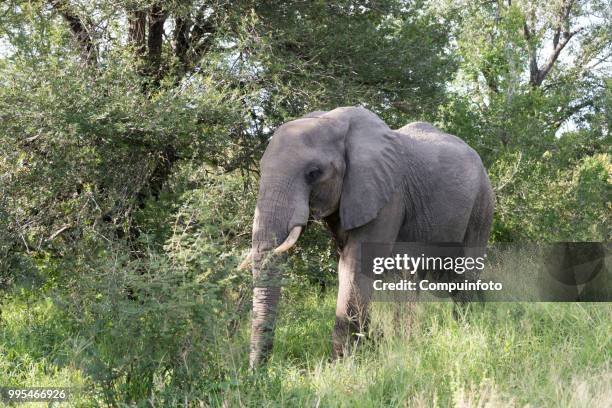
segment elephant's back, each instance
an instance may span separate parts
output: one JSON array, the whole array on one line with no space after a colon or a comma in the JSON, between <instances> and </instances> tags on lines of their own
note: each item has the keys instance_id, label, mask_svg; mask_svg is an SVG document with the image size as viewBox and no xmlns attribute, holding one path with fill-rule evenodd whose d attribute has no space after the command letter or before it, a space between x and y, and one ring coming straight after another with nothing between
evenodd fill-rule
<instances>
[{"instance_id":1,"label":"elephant's back","mask_svg":"<svg viewBox=\"0 0 612 408\"><path fill-rule=\"evenodd\" d=\"M428 122L419 122L421 121L408 124L395 131L413 140L431 143L432 144L455 144L459 146L470 147L464 141L456 136L446 133Z\"/></svg>"},{"instance_id":2,"label":"elephant's back","mask_svg":"<svg viewBox=\"0 0 612 408\"><path fill-rule=\"evenodd\" d=\"M461 139L455 136L444 132L431 124L424 122L413 122L395 131L404 141L408 153L412 158L417 157L421 164L420 171L427 174L428 179L437 181L440 185L445 185L452 190L454 185L463 186L464 190L458 193L470 196L477 193L483 185L489 183L487 174L479 154L465 142ZM451 186L446 185L450 182Z\"/></svg>"},{"instance_id":3,"label":"elephant's back","mask_svg":"<svg viewBox=\"0 0 612 408\"><path fill-rule=\"evenodd\" d=\"M418 151L425 157L442 159L463 158L467 160L474 166L478 168L483 168L481 159L478 153L464 141L458 137L444 132L431 124L426 122L414 122L404 126L396 131L409 147Z\"/></svg>"}]
</instances>

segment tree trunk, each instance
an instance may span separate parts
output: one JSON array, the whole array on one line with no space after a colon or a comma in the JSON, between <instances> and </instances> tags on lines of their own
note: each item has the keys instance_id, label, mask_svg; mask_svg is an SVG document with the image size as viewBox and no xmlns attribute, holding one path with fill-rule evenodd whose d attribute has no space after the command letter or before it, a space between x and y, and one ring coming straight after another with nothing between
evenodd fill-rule
<instances>
[{"instance_id":1,"label":"tree trunk","mask_svg":"<svg viewBox=\"0 0 612 408\"><path fill-rule=\"evenodd\" d=\"M148 44L148 55L149 69L152 76L158 81L161 77L161 57L163 41L164 27L166 16L160 4L157 3L151 7L149 14L149 28L147 46Z\"/></svg>"},{"instance_id":2,"label":"tree trunk","mask_svg":"<svg viewBox=\"0 0 612 408\"><path fill-rule=\"evenodd\" d=\"M140 57L144 56L146 52L145 36L146 26L146 12L143 10L136 10L132 11L128 11L128 42L132 45L137 56Z\"/></svg>"}]
</instances>

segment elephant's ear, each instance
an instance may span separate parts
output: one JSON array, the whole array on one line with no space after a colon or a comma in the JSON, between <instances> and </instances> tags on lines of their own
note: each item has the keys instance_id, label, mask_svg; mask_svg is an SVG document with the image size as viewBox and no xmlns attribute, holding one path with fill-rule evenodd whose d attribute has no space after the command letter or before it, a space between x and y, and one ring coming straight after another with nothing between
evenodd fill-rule
<instances>
[{"instance_id":1,"label":"elephant's ear","mask_svg":"<svg viewBox=\"0 0 612 408\"><path fill-rule=\"evenodd\" d=\"M345 140L346 167L340 204L340 216L343 229L348 230L359 227L373 220L382 208L387 204L402 182L402 167L403 147L397 133L393 131L379 118L374 114L364 109L358 109L357 116L353 115Z\"/></svg>"}]
</instances>

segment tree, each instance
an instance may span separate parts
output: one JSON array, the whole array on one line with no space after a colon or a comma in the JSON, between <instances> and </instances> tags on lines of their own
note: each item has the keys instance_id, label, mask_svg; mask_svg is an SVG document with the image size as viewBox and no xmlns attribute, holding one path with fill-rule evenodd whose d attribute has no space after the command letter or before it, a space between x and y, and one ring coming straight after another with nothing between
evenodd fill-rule
<instances>
[{"instance_id":1,"label":"tree","mask_svg":"<svg viewBox=\"0 0 612 408\"><path fill-rule=\"evenodd\" d=\"M445 6L447 11L455 17L454 35L463 61L461 68L462 94L469 98L488 123L487 127L496 138L486 142L491 149L498 143L505 145L514 143L509 137L520 133L509 121L510 117L516 118L517 114L525 116L522 123L531 123L534 132L541 135L531 142L546 148L560 127L569 121L581 122L603 93L612 57L610 45L611 31L609 23L612 10L607 2L562 0L553 2L511 1L493 1L480 4L470 2Z\"/></svg>"},{"instance_id":2,"label":"tree","mask_svg":"<svg viewBox=\"0 0 612 408\"><path fill-rule=\"evenodd\" d=\"M597 218L604 219L609 203L602 189L591 184L598 196L585 201L572 192L585 191L579 183L606 183L605 171L609 166L609 157L601 154L609 150L609 129L603 123L612 52L610 18L612 10L608 2L563 0L554 2L510 1L469 2L459 3L441 2L436 5L453 17L453 33L462 62L454 85L456 95L443 112L442 124L477 147L488 166L497 191L498 200L495 236L499 239L510 240L527 237L534 239L571 239L580 235L584 239L605 239L607 227L587 229ZM594 178L577 176L587 168L597 168Z\"/></svg>"},{"instance_id":3,"label":"tree","mask_svg":"<svg viewBox=\"0 0 612 408\"><path fill-rule=\"evenodd\" d=\"M2 105L2 128L8 173L19 175L8 188L14 197L25 197L32 192L46 199L29 199L19 204L31 209L21 216L20 225L32 225L30 211L44 211L55 216L41 218L34 248L78 230L83 214L74 219L76 212L54 211L69 201L87 202L90 195L101 208L90 215L94 225L114 224L119 237L134 237L133 211L144 206L147 199L159 196L180 160L202 160L225 171L252 171L272 130L282 122L311 110L350 104L364 104L403 124L407 116L426 117L444 97L445 78L454 66L444 47L448 40L442 25L430 15L419 11L420 3L408 9L395 2L346 1L333 3L192 1L169 3L149 0L93 3L62 0L30 2L12 1L2 6L3 23L0 35L11 46L3 58Z\"/></svg>"},{"instance_id":4,"label":"tree","mask_svg":"<svg viewBox=\"0 0 612 408\"><path fill-rule=\"evenodd\" d=\"M9 0L0 5L0 110L0 285L25 290L14 296L52 297L73 337L92 339L75 358L110 406L121 400L145 403L155 387L176 387L193 394L205 395L210 389L193 389L194 384L214 387L225 375L213 353L216 336L227 336L247 305L241 291L247 276L234 270L249 229L253 190L249 185L266 142L278 125L310 111L363 103L399 126L410 119L432 117L446 96L445 81L456 65L447 48L448 35L442 22L423 8L421 2L406 4L397 1L275 2L204 0L164 2L153 0L102 1L54 0ZM322 242L320 233L311 232L312 241Z\"/></svg>"}]
</instances>

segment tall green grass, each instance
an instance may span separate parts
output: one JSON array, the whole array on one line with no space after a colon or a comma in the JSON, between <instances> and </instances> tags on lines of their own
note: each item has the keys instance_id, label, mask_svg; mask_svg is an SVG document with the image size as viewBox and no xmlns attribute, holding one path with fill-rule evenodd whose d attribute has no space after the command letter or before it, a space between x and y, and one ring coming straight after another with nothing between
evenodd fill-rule
<instances>
[{"instance_id":1,"label":"tall green grass","mask_svg":"<svg viewBox=\"0 0 612 408\"><path fill-rule=\"evenodd\" d=\"M451 303L392 304L381 303L373 305L370 337L352 355L336 362L328 361L336 294L300 294L289 288L282 303L273 355L268 366L251 374L246 367L249 320L245 317L237 334L216 344L223 380L210 385L204 375L198 392L181 395L186 391L176 389L172 400L186 402L188 406L233 406L274 407L278 406L365 407L395 406L400 407L525 407L609 407L612 403L611 331L612 308L609 304L497 303L474 305L459 319L453 317ZM84 371L71 360L87 340L71 337L71 328L63 327L50 300L40 299L32 303L5 302L2 313L2 328L0 336L0 371L3 384L27 386L70 386L82 389L68 405L75 406L94 406L103 404L92 391L92 385ZM168 398L166 388L164 399L159 399L154 390L145 405L162 406Z\"/></svg>"}]
</instances>

